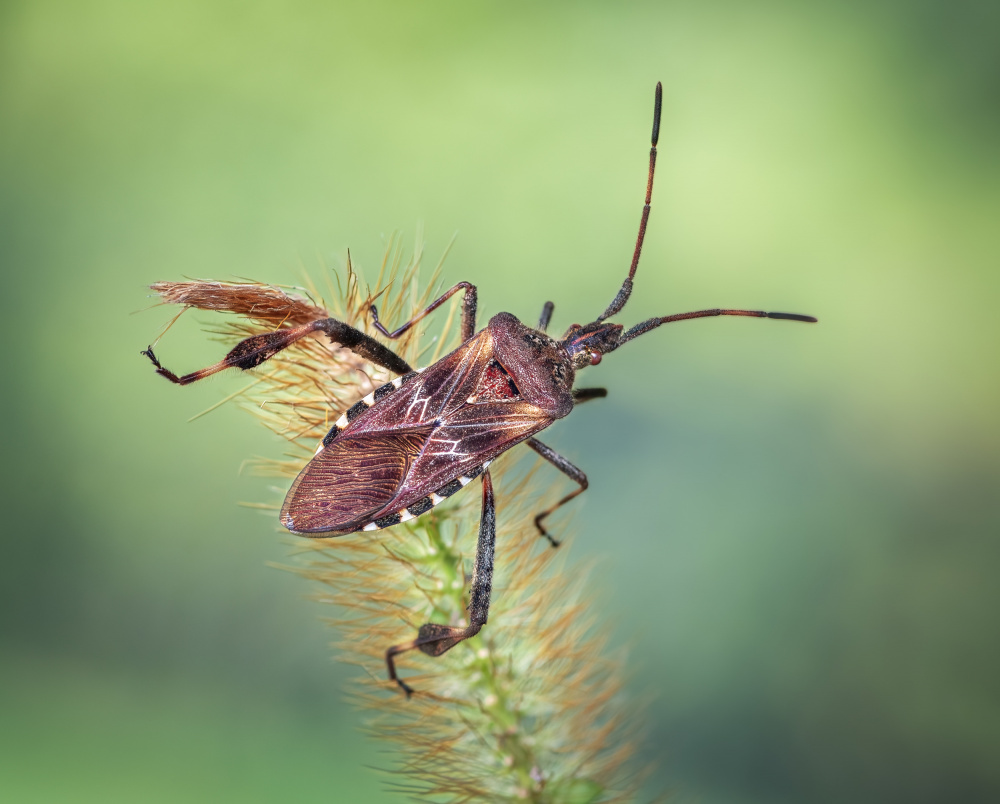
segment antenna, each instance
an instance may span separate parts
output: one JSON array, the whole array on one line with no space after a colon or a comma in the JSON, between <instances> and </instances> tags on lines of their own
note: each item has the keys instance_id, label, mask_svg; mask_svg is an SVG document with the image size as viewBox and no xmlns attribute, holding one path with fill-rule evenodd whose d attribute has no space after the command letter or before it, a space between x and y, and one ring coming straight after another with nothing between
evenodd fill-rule
<instances>
[{"instance_id":1,"label":"antenna","mask_svg":"<svg viewBox=\"0 0 1000 804\"><path fill-rule=\"evenodd\" d=\"M621 311L628 300L632 291L633 279L637 269L640 257L651 206L651 201L661 115L662 99L662 84L658 81L655 91L654 114L646 193L637 239L628 276L613 301L597 321L601 322Z\"/></svg>"}]
</instances>

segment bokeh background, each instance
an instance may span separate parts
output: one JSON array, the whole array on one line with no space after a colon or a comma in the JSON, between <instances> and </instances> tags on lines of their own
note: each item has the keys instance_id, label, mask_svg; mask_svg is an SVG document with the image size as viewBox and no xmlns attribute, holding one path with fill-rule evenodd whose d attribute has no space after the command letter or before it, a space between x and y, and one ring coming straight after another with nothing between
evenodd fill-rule
<instances>
[{"instance_id":1,"label":"bokeh background","mask_svg":"<svg viewBox=\"0 0 1000 804\"><path fill-rule=\"evenodd\" d=\"M383 802L387 758L357 732L363 717L342 702L343 682L357 670L331 662L327 629L304 581L267 565L288 559L292 538L238 502L281 495L239 470L245 457L281 454L282 444L232 405L187 424L186 420L244 384L234 375L185 389L167 386L139 355L171 315L150 305L145 286L156 279L245 277L292 284L351 253L360 267L374 269L393 230L412 242L421 226L431 264L458 231L444 279L477 283L484 317L504 309L532 321L546 298L556 301L555 329L595 317L614 295L630 257L644 187L653 83L665 83L658 186L636 293L621 321L724 304L817 314L820 326L722 319L671 326L630 345L585 376L612 392L551 429L546 440L587 471L592 488L561 526L574 531L573 564L600 557L594 597L630 648L631 692L652 697L642 758L655 768L649 787L700 803L1000 800L1000 503L1000 298L1000 5L986 1L571 3L67 2L35 0L0 7L0 261L3 271L3 551L0 569L0 799L13 802L224 801ZM167 365L187 371L218 358L202 329L212 318L187 315L159 347Z\"/></svg>"}]
</instances>

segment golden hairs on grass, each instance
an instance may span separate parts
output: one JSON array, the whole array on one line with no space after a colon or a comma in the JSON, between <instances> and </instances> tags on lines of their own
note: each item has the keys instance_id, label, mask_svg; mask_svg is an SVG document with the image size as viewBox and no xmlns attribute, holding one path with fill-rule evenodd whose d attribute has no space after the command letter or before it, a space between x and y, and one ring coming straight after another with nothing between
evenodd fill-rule
<instances>
[{"instance_id":1,"label":"golden hairs on grass","mask_svg":"<svg viewBox=\"0 0 1000 804\"><path fill-rule=\"evenodd\" d=\"M555 551L539 538L531 520L541 500L556 496L559 479L518 464L517 448L493 465L498 504L497 561L490 621L480 633L437 659L414 652L400 658L400 669L417 691L410 701L385 677L385 648L409 639L423 622L463 625L467 602L465 598L478 527L480 494L464 492L417 518L382 531L319 540L294 538L302 555L296 570L319 586L318 599L331 605L340 659L366 669L353 683L349 697L370 713L369 731L396 749L392 786L404 794L438 802L542 802L576 804L632 800L639 779L624 769L634 743L634 713L622 706L621 662L608 657L605 631L598 623L585 573L566 562L566 548ZM288 444L284 458L254 462L256 471L288 482L295 477L342 411L392 377L323 337L308 337L261 365L234 398ZM326 303L315 286L296 292L263 284L198 281L156 283L152 287L164 302L237 315L218 331L226 341L331 316L368 333L370 294L362 289L348 259L346 280L328 288ZM440 266L422 292L418 286L420 249L405 263L395 238L388 245L375 286L383 321L406 321L430 300ZM414 327L392 346L410 365L429 365L457 345L454 304L435 338L429 339Z\"/></svg>"}]
</instances>

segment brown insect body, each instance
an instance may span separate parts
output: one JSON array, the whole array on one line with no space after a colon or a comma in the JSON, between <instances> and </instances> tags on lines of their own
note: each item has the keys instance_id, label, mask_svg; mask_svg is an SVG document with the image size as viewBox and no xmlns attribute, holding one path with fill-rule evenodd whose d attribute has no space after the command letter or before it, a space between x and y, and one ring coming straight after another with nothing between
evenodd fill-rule
<instances>
[{"instance_id":1,"label":"brown insect body","mask_svg":"<svg viewBox=\"0 0 1000 804\"><path fill-rule=\"evenodd\" d=\"M477 477L491 460L572 411L574 370L568 350L544 334L528 327L508 312L494 316L483 330L429 368L406 375L397 390L390 383L372 393L372 404L350 417L345 428L336 424L313 459L305 466L290 488L280 515L282 524L295 533L337 535L388 526L418 516L458 490L453 481Z\"/></svg>"},{"instance_id":2,"label":"brown insect body","mask_svg":"<svg viewBox=\"0 0 1000 804\"><path fill-rule=\"evenodd\" d=\"M337 422L291 486L279 516L283 525L293 532L324 537L387 527L418 517L480 476L482 484L482 513L469 597L467 625L424 623L415 639L386 650L388 674L408 695L413 690L397 676L394 657L413 648L435 657L479 632L488 619L494 558L496 520L490 461L523 442L579 486L534 518L539 534L558 545L542 524L546 517L589 487L586 474L534 436L582 402L607 395L604 388L574 389L576 370L599 363L603 355L666 323L705 317L736 316L815 322L812 316L738 309L715 308L648 319L628 329L605 321L622 311L631 294L650 210L663 89L657 84L645 201L629 272L612 302L593 323L572 326L558 342L545 334L554 307L550 301L544 305L537 329L532 329L507 312L496 315L476 334L477 290L470 282L460 282L392 333L379 322L376 307L371 307L374 328L389 340L397 338L459 291L463 291L461 346L430 367L415 372L399 355L366 333L333 318L317 318L244 339L219 363L181 377L162 367L151 348L144 351L160 375L182 386L229 368L253 369L302 338L319 333L368 361L399 376L354 405Z\"/></svg>"}]
</instances>

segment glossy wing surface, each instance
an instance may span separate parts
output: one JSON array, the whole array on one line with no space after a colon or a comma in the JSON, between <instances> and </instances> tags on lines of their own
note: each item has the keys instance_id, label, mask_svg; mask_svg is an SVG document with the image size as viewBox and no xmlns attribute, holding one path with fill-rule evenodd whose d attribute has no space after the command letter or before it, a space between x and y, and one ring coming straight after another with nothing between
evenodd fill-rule
<instances>
[{"instance_id":1,"label":"glossy wing surface","mask_svg":"<svg viewBox=\"0 0 1000 804\"><path fill-rule=\"evenodd\" d=\"M474 394L484 369L491 358L491 340L488 330L483 330L468 342L409 380L397 391L381 401L350 423L344 434L404 429L439 423L448 419L453 411L466 404L467 399Z\"/></svg>"},{"instance_id":2,"label":"glossy wing surface","mask_svg":"<svg viewBox=\"0 0 1000 804\"><path fill-rule=\"evenodd\" d=\"M554 419L549 413L516 397L516 386L507 385L506 373L495 364L492 336L487 328L424 371L408 378L399 389L361 411L304 469L290 491L282 512L282 523L294 532L351 532L379 519L398 513L548 426Z\"/></svg>"},{"instance_id":3,"label":"glossy wing surface","mask_svg":"<svg viewBox=\"0 0 1000 804\"><path fill-rule=\"evenodd\" d=\"M447 419L434 428L399 492L384 511L407 506L459 476L492 459L551 424L553 419L532 405L522 402L467 404L450 413Z\"/></svg>"},{"instance_id":4,"label":"glossy wing surface","mask_svg":"<svg viewBox=\"0 0 1000 804\"><path fill-rule=\"evenodd\" d=\"M358 529L393 500L427 442L433 427L423 427L385 432L343 436L322 449L304 468L294 482L285 500L280 517L282 524L291 531L302 533L351 532Z\"/></svg>"}]
</instances>

